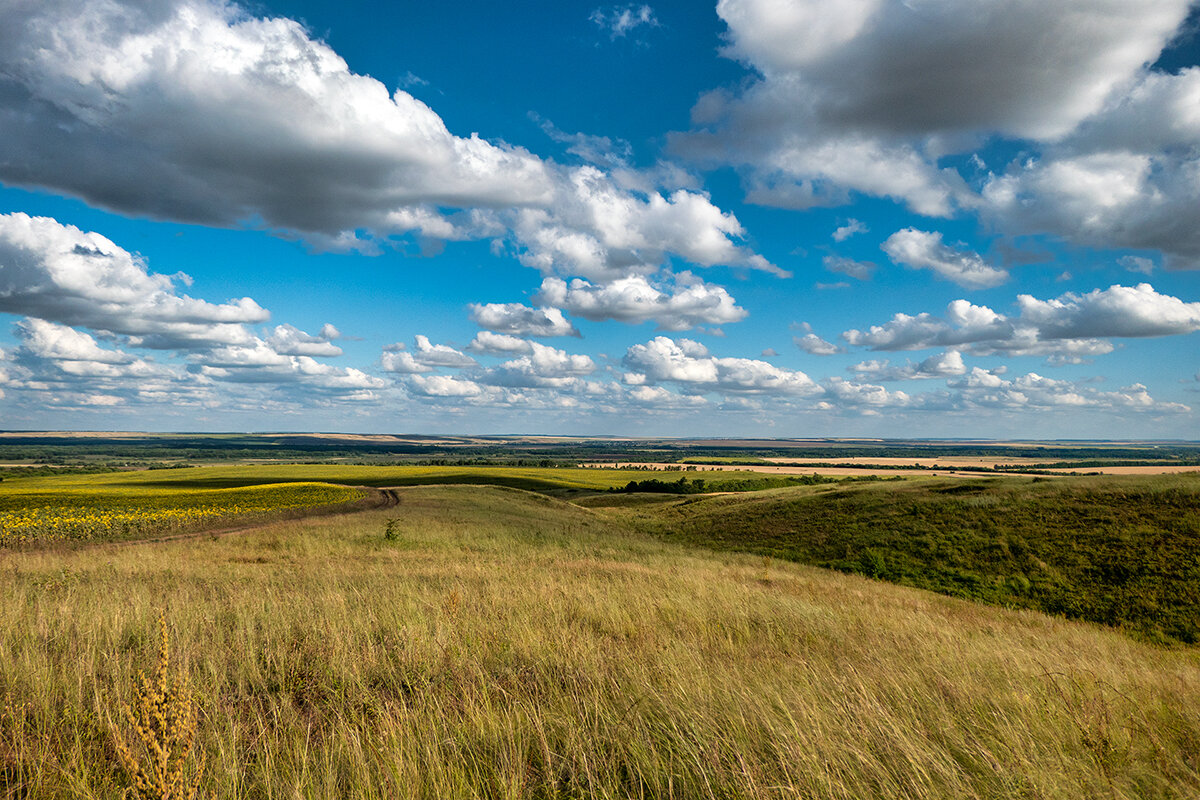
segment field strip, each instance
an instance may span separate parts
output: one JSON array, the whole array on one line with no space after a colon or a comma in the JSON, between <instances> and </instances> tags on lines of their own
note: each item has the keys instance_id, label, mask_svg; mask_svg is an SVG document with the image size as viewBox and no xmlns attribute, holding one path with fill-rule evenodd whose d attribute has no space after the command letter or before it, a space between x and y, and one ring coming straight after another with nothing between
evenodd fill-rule
<instances>
[{"instance_id":1,"label":"field strip","mask_svg":"<svg viewBox=\"0 0 1200 800\"><path fill-rule=\"evenodd\" d=\"M1079 472L1118 475L1152 475L1200 472L1200 466L1163 464L1159 465L1117 466L1043 467L1035 463L1018 464L1005 460L994 460L996 465L1010 465L1018 468L1012 471L986 472L971 470L971 466L995 466L987 462L981 463L967 459L899 459L883 458L870 461L875 467L859 461L857 466L851 459L832 459L820 463L826 465L837 462L838 466L816 466L769 464L682 464L675 462L586 462L579 465L588 468L629 468L678 472L725 471L746 471L773 474L844 476L867 475L905 475L973 477L1001 474L1019 474L1021 468L1064 474ZM914 465L920 463L922 467L909 469L894 465Z\"/></svg>"},{"instance_id":2,"label":"field strip","mask_svg":"<svg viewBox=\"0 0 1200 800\"><path fill-rule=\"evenodd\" d=\"M759 464L692 464L682 465L678 463L660 462L638 462L621 461L617 462L583 462L581 466L591 468L614 468L617 464L622 468L645 469L652 471L659 470L675 473L693 473L715 471L744 471L768 474L789 475L857 476L864 475L918 475L925 476L946 474L962 477L976 477L990 473L956 471L953 467L946 467L937 471L926 469L885 469L849 466L827 467L769 465Z\"/></svg>"},{"instance_id":3,"label":"field strip","mask_svg":"<svg viewBox=\"0 0 1200 800\"><path fill-rule=\"evenodd\" d=\"M123 540L77 542L71 549L88 549L110 546L123 547L210 537L214 538L249 533L280 522L369 511L395 506L399 501L395 488L358 486L350 486L366 492L368 497L343 504L291 509L271 518L248 521L242 524L155 537Z\"/></svg>"}]
</instances>

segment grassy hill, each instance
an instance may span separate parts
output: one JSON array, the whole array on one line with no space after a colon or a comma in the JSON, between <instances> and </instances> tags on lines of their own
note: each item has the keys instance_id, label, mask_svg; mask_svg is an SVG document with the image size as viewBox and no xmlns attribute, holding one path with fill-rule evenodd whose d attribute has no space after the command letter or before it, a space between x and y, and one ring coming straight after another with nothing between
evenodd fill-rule
<instances>
[{"instance_id":1,"label":"grassy hill","mask_svg":"<svg viewBox=\"0 0 1200 800\"><path fill-rule=\"evenodd\" d=\"M610 507L606 511L668 540L757 554L826 567L1009 607L1030 608L1121 627L1157 641L1200 642L1200 474L1153 476L1112 476L1063 480L1019 478L955 479L841 485L686 499L667 498L630 504L598 498L592 504Z\"/></svg>"},{"instance_id":2,"label":"grassy hill","mask_svg":"<svg viewBox=\"0 0 1200 800\"><path fill-rule=\"evenodd\" d=\"M166 608L173 656L198 697L195 750L207 763L200 788L214 798L628 798L1186 798L1200 795L1200 656L1195 649L1161 649L1103 628L1022 611L1011 611L777 560L699 548L638 533L621 514L652 510L623 496L624 512L589 510L546 496L496 487L442 486L400 490L400 505L374 512L276 523L239 536L68 551L0 551L0 796L118 798L127 784L112 742L140 671L154 668L157 613ZM749 509L791 531L794 507L816 488L753 498L726 496L655 509L689 519L698 539L704 518L733 524ZM873 486L858 487L830 509L871 508ZM929 512L932 497L965 499L930 486L914 488L910 504Z\"/></svg>"}]
</instances>

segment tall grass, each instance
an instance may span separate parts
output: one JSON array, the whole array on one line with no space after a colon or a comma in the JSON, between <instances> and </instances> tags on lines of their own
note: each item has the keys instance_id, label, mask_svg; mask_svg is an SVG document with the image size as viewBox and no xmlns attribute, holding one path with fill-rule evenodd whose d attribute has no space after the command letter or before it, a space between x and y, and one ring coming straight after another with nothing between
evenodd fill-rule
<instances>
[{"instance_id":1,"label":"tall grass","mask_svg":"<svg viewBox=\"0 0 1200 800\"><path fill-rule=\"evenodd\" d=\"M0 554L0 708L0 794L35 797L121 797L122 779L108 725L153 640L155 611L169 604L175 647L205 701L195 739L216 798L676 797L681 798L1187 798L1200 794L1200 658L1194 650L1160 650L1103 629L1023 612L1010 612L793 564L687 549L634 534L594 512L518 491L473 487L432 487L403 490L399 507L358 515L279 523L243 536L74 552L25 552ZM398 518L393 542L383 538L388 518Z\"/></svg>"},{"instance_id":2,"label":"tall grass","mask_svg":"<svg viewBox=\"0 0 1200 800\"><path fill-rule=\"evenodd\" d=\"M1118 476L1052 480L1007 477L970 480L922 480L788 490L697 498L681 502L613 504L606 511L659 536L691 544L765 555L859 574L995 604L1039 610L1116 626L1160 643L1200 644L1200 473L1159 476Z\"/></svg>"}]
</instances>

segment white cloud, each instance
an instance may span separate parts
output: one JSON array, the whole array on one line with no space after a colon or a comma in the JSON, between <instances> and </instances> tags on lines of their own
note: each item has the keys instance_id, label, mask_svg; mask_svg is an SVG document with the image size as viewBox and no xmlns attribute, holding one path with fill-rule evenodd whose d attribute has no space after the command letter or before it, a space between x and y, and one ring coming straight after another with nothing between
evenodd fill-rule
<instances>
[{"instance_id":1,"label":"white cloud","mask_svg":"<svg viewBox=\"0 0 1200 800\"><path fill-rule=\"evenodd\" d=\"M832 235L833 239L838 242L842 242L856 234L870 232L866 224L857 219L851 218L846 224L835 229Z\"/></svg>"},{"instance_id":2,"label":"white cloud","mask_svg":"<svg viewBox=\"0 0 1200 800\"><path fill-rule=\"evenodd\" d=\"M719 0L717 10L730 29L729 54L749 62L770 81L795 80L818 120L859 129L907 133L997 132L1021 138L1050 139L1064 135L1101 108L1114 91L1154 60L1188 13L1189 0L1148 0L1137 4L1067 0L1050 4L987 0L966 5L929 0L902 2L853 0L832 6L820 0L795 0L786 4L767 0Z\"/></svg>"},{"instance_id":3,"label":"white cloud","mask_svg":"<svg viewBox=\"0 0 1200 800\"><path fill-rule=\"evenodd\" d=\"M1060 361L1073 361L1113 351L1108 338L1183 335L1200 329L1200 303L1187 303L1173 296L1158 294L1149 283L1130 287L1116 285L1082 295L1068 293L1052 300L1039 300L1029 295L1018 296L1019 316L1011 318L965 300L955 300L948 305L945 319L922 313L915 316L898 313L888 323L865 330L850 329L841 335L848 343L876 350L913 350L934 347L962 347L976 354L1049 355Z\"/></svg>"},{"instance_id":4,"label":"white cloud","mask_svg":"<svg viewBox=\"0 0 1200 800\"><path fill-rule=\"evenodd\" d=\"M429 397L450 398L465 398L481 396L484 392L484 388L473 381L466 379L440 375L412 375L408 380L408 388L417 394Z\"/></svg>"},{"instance_id":5,"label":"white cloud","mask_svg":"<svg viewBox=\"0 0 1200 800\"><path fill-rule=\"evenodd\" d=\"M517 237L527 249L519 256L522 263L548 274L575 275L592 280L608 280L656 271L670 252L702 267L722 264L748 267L783 275L787 274L762 257L734 244L746 233L735 215L717 209L706 196L681 189L664 196L655 192L642 197L618 188L604 172L590 165L572 169L566 179L556 186L555 196L548 208L524 208L516 213L513 227Z\"/></svg>"},{"instance_id":6,"label":"white cloud","mask_svg":"<svg viewBox=\"0 0 1200 800\"><path fill-rule=\"evenodd\" d=\"M478 366L478 362L464 353L448 345L433 344L427 336L418 334L414 338L414 351L406 351L402 342L385 347L381 355L381 367L388 372L402 374L419 374L432 372L439 368L462 369Z\"/></svg>"},{"instance_id":7,"label":"white cloud","mask_svg":"<svg viewBox=\"0 0 1200 800\"><path fill-rule=\"evenodd\" d=\"M49 218L13 213L0 216L0 311L27 315L72 326L81 326L134 337L141 346L166 348L249 343L252 337L244 324L265 321L269 313L248 296L219 305L176 293L171 276L149 272L143 260L96 233L87 233Z\"/></svg>"},{"instance_id":8,"label":"white cloud","mask_svg":"<svg viewBox=\"0 0 1200 800\"><path fill-rule=\"evenodd\" d=\"M415 349L414 357L416 361L426 366L452 368L459 369L478 365L476 361L469 356L447 345L432 344L426 336L418 334L414 337Z\"/></svg>"},{"instance_id":9,"label":"white cloud","mask_svg":"<svg viewBox=\"0 0 1200 800\"><path fill-rule=\"evenodd\" d=\"M28 374L21 388L38 402L57 406L84 405L88 395L121 397L131 404L155 402L195 402L256 405L256 400L216 396L211 387L214 381L296 388L289 402L303 402L303 392L312 392L321 398L366 399L386 382L355 369L333 368L311 358L342 354L328 339L341 334L331 324L323 327L321 336L313 336L287 323L273 327L263 339L250 328L269 314L249 297L219 305L178 293L174 282L191 283L187 276L151 273L142 259L101 236L50 219L17 213L0 216L0 310L30 315L17 326L22 343L18 360ZM187 356L190 372L175 365L160 365L121 350L102 348L93 336L76 328L89 327L104 339L118 339L125 347L174 350Z\"/></svg>"},{"instance_id":10,"label":"white cloud","mask_svg":"<svg viewBox=\"0 0 1200 800\"><path fill-rule=\"evenodd\" d=\"M808 333L802 336L793 337L793 341L798 348L813 355L824 356L832 355L843 352L843 348L825 340L813 333Z\"/></svg>"},{"instance_id":11,"label":"white cloud","mask_svg":"<svg viewBox=\"0 0 1200 800\"><path fill-rule=\"evenodd\" d=\"M569 354L562 350L533 342L529 342L529 352L487 371L479 378L480 382L494 385L514 387L544 387L564 388L575 385L578 379L595 371L596 365L589 356Z\"/></svg>"},{"instance_id":12,"label":"white cloud","mask_svg":"<svg viewBox=\"0 0 1200 800\"><path fill-rule=\"evenodd\" d=\"M916 269L927 269L966 288L988 288L1000 285L1008 280L1008 272L988 265L978 254L967 250L949 247L942 242L942 233L922 231L909 227L892 234L881 246L884 251L894 263Z\"/></svg>"},{"instance_id":13,"label":"white cloud","mask_svg":"<svg viewBox=\"0 0 1200 800\"><path fill-rule=\"evenodd\" d=\"M268 337L267 342L275 352L287 355L301 355L321 357L335 357L343 354L342 349L328 341L340 335L332 325L327 324L322 328L321 335L313 336L289 324L284 324L275 327Z\"/></svg>"},{"instance_id":14,"label":"white cloud","mask_svg":"<svg viewBox=\"0 0 1200 800\"><path fill-rule=\"evenodd\" d=\"M0 178L8 184L48 188L121 213L223 226L253 224L324 247L376 252L385 238L410 232L439 239L508 238L525 262L546 271L592 277L621 275L660 266L672 253L702 265L725 264L774 269L766 260L732 241L742 235L741 225L699 193L681 190L663 194L622 190L611 177L592 167L567 168L541 159L519 147L451 134L435 111L402 89L392 93L376 79L353 73L339 55L292 19L255 17L224 0L163 0L149 4L129 0L89 3L53 1L7 8L0 45Z\"/></svg>"},{"instance_id":15,"label":"white cloud","mask_svg":"<svg viewBox=\"0 0 1200 800\"><path fill-rule=\"evenodd\" d=\"M1018 300L1021 322L1035 326L1043 338L1068 339L1091 337L1154 337L1185 334L1200 330L1200 302L1189 303L1172 296L1159 294L1149 283L1141 283L1133 287L1114 285L1104 290L1097 289L1082 295L1071 293L1049 300L1039 300L1029 295L1019 295Z\"/></svg>"},{"instance_id":16,"label":"white cloud","mask_svg":"<svg viewBox=\"0 0 1200 800\"><path fill-rule=\"evenodd\" d=\"M469 306L471 318L479 326L493 332L515 336L557 337L562 336L580 336L579 332L564 316L560 309L549 307L534 308L517 303L500 304L496 303L473 304Z\"/></svg>"},{"instance_id":17,"label":"white cloud","mask_svg":"<svg viewBox=\"0 0 1200 800\"><path fill-rule=\"evenodd\" d=\"M1079 245L1162 251L1167 268L1200 268L1200 113L1200 68L1192 67L1176 75L1148 73L1129 93L1082 126L1076 134L1049 147L1041 157L1028 159L989 179L982 190L983 210L990 221L1015 233L1050 232Z\"/></svg>"},{"instance_id":18,"label":"white cloud","mask_svg":"<svg viewBox=\"0 0 1200 800\"><path fill-rule=\"evenodd\" d=\"M1192 409L1179 403L1155 401L1143 384L1133 384L1114 391L1103 391L1079 382L1051 379L1032 372L1009 380L973 367L971 372L960 380L950 382L950 386L959 390L961 406L968 408L1021 410L1032 409L1093 409L1161 413L1188 413Z\"/></svg>"},{"instance_id":19,"label":"white cloud","mask_svg":"<svg viewBox=\"0 0 1200 800\"><path fill-rule=\"evenodd\" d=\"M821 390L805 373L779 368L764 361L739 358L720 358L712 356L702 344L688 339L673 340L659 335L649 342L632 346L628 349L622 363L635 376L632 384L674 382L693 390L741 393L761 393L803 396L817 393Z\"/></svg>"},{"instance_id":20,"label":"white cloud","mask_svg":"<svg viewBox=\"0 0 1200 800\"><path fill-rule=\"evenodd\" d=\"M892 381L922 379L938 379L966 374L966 367L960 353L954 350L949 350L942 353L935 354L917 363L909 362L902 366L895 366L886 360L872 360L861 362L850 367L851 371L862 377L877 381Z\"/></svg>"},{"instance_id":21,"label":"white cloud","mask_svg":"<svg viewBox=\"0 0 1200 800\"><path fill-rule=\"evenodd\" d=\"M649 28L658 27L660 23L657 19L652 8L648 5L642 4L630 4L623 6L613 6L605 8L598 8L592 11L588 19L602 30L609 34L610 38L614 39L626 37L629 33L643 27Z\"/></svg>"},{"instance_id":22,"label":"white cloud","mask_svg":"<svg viewBox=\"0 0 1200 800\"><path fill-rule=\"evenodd\" d=\"M1188 67L1170 75L1148 69L1179 30L1192 4L1189 0L1018 2L1002 0L956 3L937 0L855 0L835 4L814 0L720 0L717 11L729 27L727 55L740 59L759 75L736 93L720 89L701 96L693 109L693 130L671 137L675 151L704 163L740 166L749 201L789 208L844 204L857 193L891 198L928 217L980 209L1003 234L1051 233L1086 246L1162 250L1170 267L1200 267L1200 68ZM994 139L1019 141L1026 160L984 180L982 197L954 170L938 166L946 155L966 155L977 170L984 168L975 150Z\"/></svg>"},{"instance_id":23,"label":"white cloud","mask_svg":"<svg viewBox=\"0 0 1200 800\"><path fill-rule=\"evenodd\" d=\"M529 353L532 349L532 342L518 337L503 334L499 334L485 330L477 333L465 349L470 352L495 356L506 356L523 353Z\"/></svg>"},{"instance_id":24,"label":"white cloud","mask_svg":"<svg viewBox=\"0 0 1200 800\"><path fill-rule=\"evenodd\" d=\"M851 382L838 377L831 377L823 383L828 401L838 406L878 408L890 408L910 406L913 402L913 397L901 391L892 392L881 386L874 384Z\"/></svg>"},{"instance_id":25,"label":"white cloud","mask_svg":"<svg viewBox=\"0 0 1200 800\"><path fill-rule=\"evenodd\" d=\"M537 300L542 303L565 308L574 315L596 321L613 319L629 323L639 323L654 319L660 329L673 331L689 329L703 324L716 325L741 321L748 313L735 304L734 298L722 287L706 283L687 271L674 276L674 283L653 284L643 276L632 276L597 285L578 279L567 282L554 277L544 279Z\"/></svg>"},{"instance_id":26,"label":"white cloud","mask_svg":"<svg viewBox=\"0 0 1200 800\"><path fill-rule=\"evenodd\" d=\"M29 318L17 324L25 348L40 358L62 361L80 361L107 364L125 364L135 360L129 354L100 347L93 337L69 327L34 318Z\"/></svg>"},{"instance_id":27,"label":"white cloud","mask_svg":"<svg viewBox=\"0 0 1200 800\"><path fill-rule=\"evenodd\" d=\"M381 363L383 371L402 374L413 374L433 372L435 367L418 362L411 353L404 351L385 351L381 355Z\"/></svg>"}]
</instances>

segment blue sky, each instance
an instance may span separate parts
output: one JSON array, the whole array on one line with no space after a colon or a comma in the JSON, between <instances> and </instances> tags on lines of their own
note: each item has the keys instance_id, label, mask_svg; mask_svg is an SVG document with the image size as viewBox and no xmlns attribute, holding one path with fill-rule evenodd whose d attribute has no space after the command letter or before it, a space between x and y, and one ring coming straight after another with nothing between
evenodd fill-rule
<instances>
[{"instance_id":1,"label":"blue sky","mask_svg":"<svg viewBox=\"0 0 1200 800\"><path fill-rule=\"evenodd\" d=\"M239 4L202 0L50 0L4 4L0 51L0 428L16 429L279 430L577 434L1063 438L1197 438L1200 403L1200 19L1192 2L878 0L619 4L335 4L317 0Z\"/></svg>"}]
</instances>

